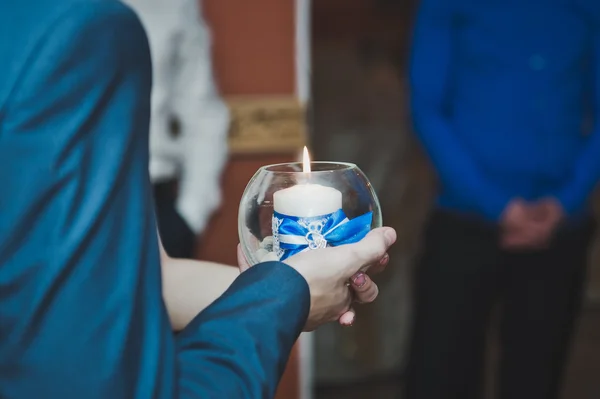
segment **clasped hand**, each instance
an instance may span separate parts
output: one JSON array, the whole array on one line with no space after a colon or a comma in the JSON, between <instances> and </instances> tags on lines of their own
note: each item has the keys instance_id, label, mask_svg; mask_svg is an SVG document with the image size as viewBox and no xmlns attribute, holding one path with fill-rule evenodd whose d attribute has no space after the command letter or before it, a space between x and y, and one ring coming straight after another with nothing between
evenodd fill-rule
<instances>
[{"instance_id":1,"label":"clasped hand","mask_svg":"<svg viewBox=\"0 0 600 399\"><path fill-rule=\"evenodd\" d=\"M564 216L564 212L560 203L555 198L547 198L531 203L518 198L511 201L507 206L502 216L501 223L502 232L501 235L501 246L506 249L511 250L542 249L548 246L557 228Z\"/></svg>"}]
</instances>

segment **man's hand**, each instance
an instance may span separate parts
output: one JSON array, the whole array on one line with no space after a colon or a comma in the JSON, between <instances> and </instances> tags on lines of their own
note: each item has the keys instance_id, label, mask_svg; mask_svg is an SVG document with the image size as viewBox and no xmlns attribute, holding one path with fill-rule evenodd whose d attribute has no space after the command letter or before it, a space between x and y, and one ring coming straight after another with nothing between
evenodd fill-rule
<instances>
[{"instance_id":1,"label":"man's hand","mask_svg":"<svg viewBox=\"0 0 600 399\"><path fill-rule=\"evenodd\" d=\"M502 217L501 224L502 229L501 244L504 248L513 250L520 249L538 249L547 246L554 232L565 215L559 202L553 198L546 198L537 202L530 204L521 199L515 199L509 203Z\"/></svg>"},{"instance_id":2,"label":"man's hand","mask_svg":"<svg viewBox=\"0 0 600 399\"><path fill-rule=\"evenodd\" d=\"M516 249L540 246L543 242L542 232L537 221L541 215L535 213L535 217L532 217L534 214L525 201L519 197L510 201L502 215L501 222L502 233L501 238L501 246L508 249Z\"/></svg>"},{"instance_id":3,"label":"man's hand","mask_svg":"<svg viewBox=\"0 0 600 399\"><path fill-rule=\"evenodd\" d=\"M546 243L550 241L557 228L564 218L564 211L562 205L554 198L545 198L533 204L531 216L539 225Z\"/></svg>"},{"instance_id":4,"label":"man's hand","mask_svg":"<svg viewBox=\"0 0 600 399\"><path fill-rule=\"evenodd\" d=\"M311 309L305 330L310 331L327 322L337 320L343 325L350 325L354 322L355 314L351 307L351 302L368 303L374 301L378 294L378 286L365 274L368 269L374 272L382 271L390 260L386 250L396 241L396 232L390 228L380 228L372 231L362 240L358 243L304 252L291 257L284 262L297 270L306 280L310 288L311 298ZM241 272L250 267L238 246L238 258Z\"/></svg>"}]
</instances>

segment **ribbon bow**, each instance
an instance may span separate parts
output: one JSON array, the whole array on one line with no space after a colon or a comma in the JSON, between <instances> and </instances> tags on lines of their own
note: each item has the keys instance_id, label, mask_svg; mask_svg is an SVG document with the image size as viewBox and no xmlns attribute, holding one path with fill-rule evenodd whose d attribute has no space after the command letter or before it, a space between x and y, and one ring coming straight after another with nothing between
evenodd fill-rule
<instances>
[{"instance_id":1,"label":"ribbon bow","mask_svg":"<svg viewBox=\"0 0 600 399\"><path fill-rule=\"evenodd\" d=\"M370 231L372 220L372 211L351 220L347 218L342 209L331 214L307 218L286 216L275 212L273 216L273 232L275 253L283 260L293 255L307 250L336 246L358 242Z\"/></svg>"}]
</instances>

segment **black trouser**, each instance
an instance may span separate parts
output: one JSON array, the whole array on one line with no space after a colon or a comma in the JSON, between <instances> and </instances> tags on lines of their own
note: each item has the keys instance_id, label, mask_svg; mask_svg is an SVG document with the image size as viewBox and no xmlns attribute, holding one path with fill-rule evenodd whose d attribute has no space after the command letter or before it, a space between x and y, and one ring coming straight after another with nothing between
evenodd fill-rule
<instances>
[{"instance_id":1,"label":"black trouser","mask_svg":"<svg viewBox=\"0 0 600 399\"><path fill-rule=\"evenodd\" d=\"M553 399L558 397L572 330L580 308L586 271L587 253L595 225L590 219L576 227L561 230L546 251L511 253L499 249L499 232L496 228L448 213L438 212L431 219L426 232L424 253L415 275L415 316L404 399L477 399L482 397L485 362L486 334L492 309L499 300L501 307L500 335L501 355L499 370L498 397L502 399Z\"/></svg>"},{"instance_id":2,"label":"black trouser","mask_svg":"<svg viewBox=\"0 0 600 399\"><path fill-rule=\"evenodd\" d=\"M176 195L176 181L154 184L154 190L157 220L159 232L164 249L170 256L178 258L192 258L194 254L194 250L196 243L196 237L183 218L180 216L175 207Z\"/></svg>"}]
</instances>

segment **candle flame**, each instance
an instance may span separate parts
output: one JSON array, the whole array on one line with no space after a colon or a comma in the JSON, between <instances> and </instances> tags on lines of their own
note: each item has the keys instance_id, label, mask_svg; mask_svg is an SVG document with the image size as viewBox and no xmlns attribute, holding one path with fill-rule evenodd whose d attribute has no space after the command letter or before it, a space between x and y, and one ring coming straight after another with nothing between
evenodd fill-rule
<instances>
[{"instance_id":1,"label":"candle flame","mask_svg":"<svg viewBox=\"0 0 600 399\"><path fill-rule=\"evenodd\" d=\"M306 173L310 173L311 171L310 159L307 147L305 146L304 145L303 154L303 172Z\"/></svg>"}]
</instances>

